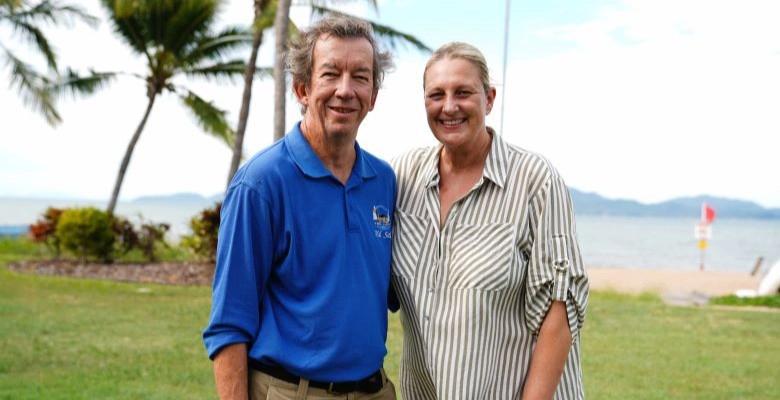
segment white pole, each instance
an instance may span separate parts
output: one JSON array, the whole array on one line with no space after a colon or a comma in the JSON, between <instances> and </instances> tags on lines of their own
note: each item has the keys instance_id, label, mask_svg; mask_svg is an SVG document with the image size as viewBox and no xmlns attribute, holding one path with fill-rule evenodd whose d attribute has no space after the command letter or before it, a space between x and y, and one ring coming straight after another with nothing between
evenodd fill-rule
<instances>
[{"instance_id":1,"label":"white pole","mask_svg":"<svg viewBox=\"0 0 780 400\"><path fill-rule=\"evenodd\" d=\"M507 68L508 48L509 30L510 8L510 0L505 0L505 24L504 37L503 60L502 82L501 95L501 105L500 128L499 134L504 135L504 112L506 100L506 84Z\"/></svg>"}]
</instances>

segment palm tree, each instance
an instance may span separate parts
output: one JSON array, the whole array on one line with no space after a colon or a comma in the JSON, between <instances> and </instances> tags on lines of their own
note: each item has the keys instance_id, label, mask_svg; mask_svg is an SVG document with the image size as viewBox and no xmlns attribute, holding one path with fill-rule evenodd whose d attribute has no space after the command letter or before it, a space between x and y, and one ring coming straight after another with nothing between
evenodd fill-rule
<instances>
[{"instance_id":1,"label":"palm tree","mask_svg":"<svg viewBox=\"0 0 780 400\"><path fill-rule=\"evenodd\" d=\"M269 10L269 6L270 0L254 0L254 8L253 39L251 53L244 72L244 86L241 104L239 114L239 118L233 145L231 163L227 181L227 185L229 185L241 161L244 137L247 124L253 84L253 79L256 73L256 63L258 51L263 39L263 33L270 25Z\"/></svg>"},{"instance_id":2,"label":"palm tree","mask_svg":"<svg viewBox=\"0 0 780 400\"><path fill-rule=\"evenodd\" d=\"M224 0L184 0L170 1L148 0L100 0L116 33L132 50L146 60L147 72L143 75L121 72L93 73L91 78L81 78L71 72L63 82L79 82L93 89L120 74L133 76L144 80L147 99L146 109L126 149L107 209L108 214L113 214L119 195L122 183L136 145L144 128L157 97L165 92L176 94L193 114L196 120L206 133L216 137L231 145L234 135L225 118L225 112L189 89L173 82L174 77L183 76L216 80L232 79L241 75L245 69L245 62L241 59L226 59L231 53L252 43L252 35L247 29L231 27L215 33L213 30L217 15L224 4Z\"/></svg>"},{"instance_id":3,"label":"palm tree","mask_svg":"<svg viewBox=\"0 0 780 400\"><path fill-rule=\"evenodd\" d=\"M287 48L287 37L297 34L297 27L289 20L289 11L291 4L291 0L263 1L262 7L259 7L259 1L255 0L255 21L254 26L256 38L261 38L253 43L252 57L256 57L257 50L262 43L262 33L256 30L269 28L268 21L275 15L274 22L276 38L275 56L273 74L275 80L274 107L274 141L284 136L284 130L286 102L286 81L284 59ZM235 142L233 148L233 155L227 181L228 186L236 172L242 157L244 136L248 117L249 102L251 101L251 87L253 83L251 78L245 80L245 85ZM422 51L431 52L429 48L412 35L397 31L392 28L369 21L372 25L380 39L395 48L399 42L408 43ZM312 6L312 14L338 13L322 5L330 0L305 0L303 5ZM367 0L373 7L377 11L377 0ZM250 62L246 67L254 68L254 58L250 58ZM253 76L247 71L244 76Z\"/></svg>"},{"instance_id":4,"label":"palm tree","mask_svg":"<svg viewBox=\"0 0 780 400\"><path fill-rule=\"evenodd\" d=\"M48 75L38 71L28 63L19 58L0 40L0 60L10 68L9 75L11 86L15 87L26 104L42 114L49 124L53 126L61 122L61 117L55 107L53 95L48 89L51 82L58 79L59 74L56 54L48 39L41 29L41 24L62 25L68 25L77 19L94 26L98 21L78 6L64 5L52 0L43 0L35 3L25 0L0 0L0 25L6 25L26 43L31 44L44 59L48 68Z\"/></svg>"},{"instance_id":5,"label":"palm tree","mask_svg":"<svg viewBox=\"0 0 780 400\"><path fill-rule=\"evenodd\" d=\"M288 41L290 20L289 16L291 0L278 0L277 13L274 23L275 33L275 55L273 71L274 81L274 141L281 139L285 135L286 89L285 58L288 48Z\"/></svg>"}]
</instances>

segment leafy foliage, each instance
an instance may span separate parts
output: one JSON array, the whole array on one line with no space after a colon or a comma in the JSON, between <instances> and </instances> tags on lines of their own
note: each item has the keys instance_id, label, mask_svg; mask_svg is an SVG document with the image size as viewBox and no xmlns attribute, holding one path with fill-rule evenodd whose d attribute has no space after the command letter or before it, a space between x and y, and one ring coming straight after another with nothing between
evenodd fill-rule
<instances>
[{"instance_id":1,"label":"leafy foliage","mask_svg":"<svg viewBox=\"0 0 780 400\"><path fill-rule=\"evenodd\" d=\"M170 229L170 224L147 221L142 218L138 228L125 217L113 215L109 216L108 232L104 228L104 213L93 208L87 209L61 209L49 207L37 222L29 226L28 237L33 243L44 244L50 249L56 260L61 256L61 248L65 247L83 260L91 257L103 261L108 261L126 256L133 251L138 250L131 258L137 258L139 251L145 261L154 262L159 259L158 254L163 248L171 250L165 239L165 235ZM67 216L64 229L59 226L63 213ZM68 237L66 246L63 241L62 235L64 231ZM97 243L90 243L93 239Z\"/></svg>"},{"instance_id":2,"label":"leafy foliage","mask_svg":"<svg viewBox=\"0 0 780 400\"><path fill-rule=\"evenodd\" d=\"M208 208L201 211L200 215L194 217L190 220L190 224L193 234L181 237L181 245L193 251L200 258L213 262L216 260L217 243L220 220L220 214L222 203L218 201L213 208Z\"/></svg>"},{"instance_id":3,"label":"leafy foliage","mask_svg":"<svg viewBox=\"0 0 780 400\"><path fill-rule=\"evenodd\" d=\"M111 217L105 212L92 207L66 209L60 216L56 228L56 234L61 241L62 247L76 255L84 262L91 258L104 262L111 262L114 239Z\"/></svg>"},{"instance_id":4,"label":"leafy foliage","mask_svg":"<svg viewBox=\"0 0 780 400\"><path fill-rule=\"evenodd\" d=\"M123 217L114 215L112 223L112 230L115 236L115 249L120 255L124 255L139 246L140 241L140 237L133 224L127 219Z\"/></svg>"},{"instance_id":5,"label":"leafy foliage","mask_svg":"<svg viewBox=\"0 0 780 400\"><path fill-rule=\"evenodd\" d=\"M41 218L33 224L29 226L28 235L31 240L36 243L42 243L51 249L54 254L55 259L60 257L61 251L61 244L60 239L56 232L57 224L64 210L52 207L49 207L44 213Z\"/></svg>"},{"instance_id":6,"label":"leafy foliage","mask_svg":"<svg viewBox=\"0 0 780 400\"><path fill-rule=\"evenodd\" d=\"M138 139L142 133L157 96L166 92L177 95L206 133L220 139L231 146L234 140L234 133L228 124L225 111L175 81L178 76L195 77L218 81L229 81L242 76L245 66L243 61L229 58L237 51L248 47L252 42L251 29L231 26L217 31L218 16L226 0L184 0L178 1L162 0L100 0L101 4L109 17L109 22L117 35L132 51L146 60L146 73L142 76L125 72L99 72L91 71L91 75L83 78L71 71L68 76L73 92L89 93L104 86L117 75L130 75L144 80L148 100L147 109L132 138L125 153L107 209L109 214L113 214L125 175Z\"/></svg>"},{"instance_id":7,"label":"leafy foliage","mask_svg":"<svg viewBox=\"0 0 780 400\"><path fill-rule=\"evenodd\" d=\"M164 240L165 235L170 229L170 225L166 223L161 223L143 222L140 228L138 246L148 261L153 262L158 260L156 251L158 244L167 247L169 247Z\"/></svg>"},{"instance_id":8,"label":"leafy foliage","mask_svg":"<svg viewBox=\"0 0 780 400\"><path fill-rule=\"evenodd\" d=\"M59 80L60 74L58 70L57 56L53 47L40 27L42 24L59 25L69 25L76 19L95 26L97 19L76 6L72 6L51 0L43 0L36 2L24 0L1 0L0 5L0 26L7 26L13 34L15 40L30 45L45 61L49 70L48 74L37 70L27 62L17 57L3 42L4 38L0 37L0 61L4 61L10 72L9 77L11 84L19 93L25 104L42 114L50 125L55 125L62 121L55 107L55 94L51 90L51 83Z\"/></svg>"}]
</instances>

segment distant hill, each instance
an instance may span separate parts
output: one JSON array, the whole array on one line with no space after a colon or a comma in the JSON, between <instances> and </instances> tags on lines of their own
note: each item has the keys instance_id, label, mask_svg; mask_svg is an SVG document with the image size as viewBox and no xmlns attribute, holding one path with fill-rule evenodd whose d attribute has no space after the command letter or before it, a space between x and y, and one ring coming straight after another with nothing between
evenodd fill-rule
<instances>
[{"instance_id":1,"label":"distant hill","mask_svg":"<svg viewBox=\"0 0 780 400\"><path fill-rule=\"evenodd\" d=\"M150 196L145 196L136 198L131 201L133 203L210 203L212 198L220 197L222 196L213 196L207 198L199 194L193 193L176 193L178 194Z\"/></svg>"},{"instance_id":2,"label":"distant hill","mask_svg":"<svg viewBox=\"0 0 780 400\"><path fill-rule=\"evenodd\" d=\"M708 202L716 211L718 218L745 218L768 219L780 219L780 208L767 209L753 202L711 196L681 197L658 203L646 204L634 200L622 199L609 199L595 193L585 192L570 187L570 190L577 214L624 216L699 218L702 202ZM196 203L208 207L219 201L223 200L224 194L218 194L208 197L190 193L181 193L167 196L152 196L136 198L131 202L136 203L152 202L157 203Z\"/></svg>"},{"instance_id":3,"label":"distant hill","mask_svg":"<svg viewBox=\"0 0 780 400\"><path fill-rule=\"evenodd\" d=\"M770 209L764 208L754 202L709 196L681 197L658 203L644 204L633 200L619 199L609 199L594 193L585 192L570 188L572 199L577 214L591 214L600 215L623 216L682 217L696 218L700 215L702 202L706 202L716 210L717 218L745 218L768 219L780 219L780 209L776 208Z\"/></svg>"},{"instance_id":4,"label":"distant hill","mask_svg":"<svg viewBox=\"0 0 780 400\"><path fill-rule=\"evenodd\" d=\"M626 199L609 199L597 194L570 188L577 215L600 215L642 217L674 217L699 219L701 202L707 202L715 209L718 218L780 219L780 208L767 209L753 202L708 196L682 197L658 203L648 204ZM213 207L216 202L223 200L225 194L219 193L208 197L193 193L180 193L170 195L146 196L128 200L119 200L117 211L120 215L132 217L141 215L148 220L173 222L183 232L189 229L187 224L190 218L206 208ZM0 231L0 236L19 234L23 227L33 222L50 206L61 208L80 206L93 206L101 209L105 206L106 200L24 198L0 197L0 226L6 229Z\"/></svg>"}]
</instances>

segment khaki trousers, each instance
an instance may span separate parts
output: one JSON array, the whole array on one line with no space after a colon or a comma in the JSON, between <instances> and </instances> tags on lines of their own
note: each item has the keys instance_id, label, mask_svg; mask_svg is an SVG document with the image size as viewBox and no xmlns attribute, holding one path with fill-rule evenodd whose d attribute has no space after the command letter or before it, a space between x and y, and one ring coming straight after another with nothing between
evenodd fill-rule
<instances>
[{"instance_id":1,"label":"khaki trousers","mask_svg":"<svg viewBox=\"0 0 780 400\"><path fill-rule=\"evenodd\" d=\"M381 370L384 381L383 387L379 392L371 394L370 393L354 392L343 394L334 394L328 393L326 389L308 387L309 380L304 378L300 380L299 384L290 383L273 377L262 372L250 369L249 384L249 388L250 400L330 400L334 399L353 400L396 400L396 395L394 385L387 377L383 369Z\"/></svg>"}]
</instances>

